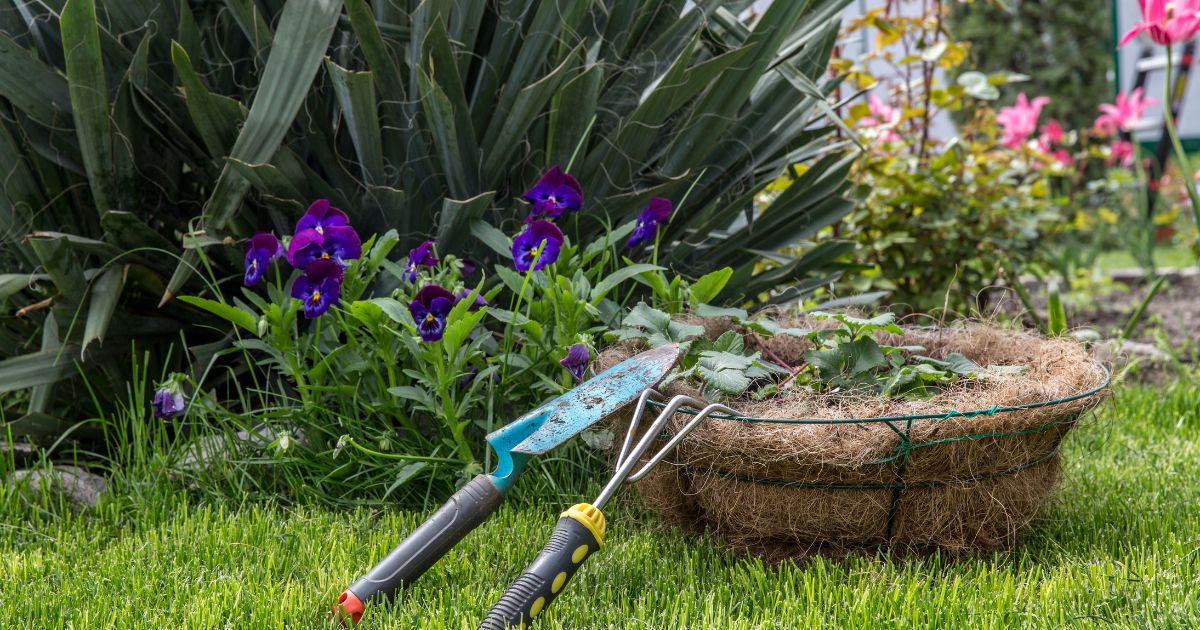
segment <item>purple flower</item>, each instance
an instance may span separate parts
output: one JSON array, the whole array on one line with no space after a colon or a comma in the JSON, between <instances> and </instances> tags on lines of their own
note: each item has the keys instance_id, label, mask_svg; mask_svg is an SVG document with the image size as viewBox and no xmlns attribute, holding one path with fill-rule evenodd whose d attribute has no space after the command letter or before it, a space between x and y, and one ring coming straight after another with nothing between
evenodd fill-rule
<instances>
[{"instance_id":1,"label":"purple flower","mask_svg":"<svg viewBox=\"0 0 1200 630\"><path fill-rule=\"evenodd\" d=\"M433 267L438 263L438 259L434 257L432 253L433 245L432 241L425 241L409 252L409 262L406 271L405 277L410 282L416 282L418 274L418 268L422 266L427 267Z\"/></svg>"},{"instance_id":2,"label":"purple flower","mask_svg":"<svg viewBox=\"0 0 1200 630\"><path fill-rule=\"evenodd\" d=\"M296 233L311 229L323 235L328 228L349 226L348 216L341 210L331 206L327 199L320 199L313 202L298 222L295 229Z\"/></svg>"},{"instance_id":3,"label":"purple flower","mask_svg":"<svg viewBox=\"0 0 1200 630\"><path fill-rule=\"evenodd\" d=\"M291 240L288 250L288 261L296 268L306 270L311 263L320 259L330 259L343 268L347 265L347 260L360 258L362 253L360 238L354 229L348 226L332 226L324 228L324 234L314 229L309 229L298 232Z\"/></svg>"},{"instance_id":4,"label":"purple flower","mask_svg":"<svg viewBox=\"0 0 1200 630\"><path fill-rule=\"evenodd\" d=\"M454 295L445 289L434 284L424 286L409 304L409 309L417 326L420 337L427 342L433 342L441 339L446 325L446 319L456 300Z\"/></svg>"},{"instance_id":5,"label":"purple flower","mask_svg":"<svg viewBox=\"0 0 1200 630\"><path fill-rule=\"evenodd\" d=\"M462 265L460 274L464 277L473 275L477 269L478 264L475 260L463 258L461 260Z\"/></svg>"},{"instance_id":6,"label":"purple flower","mask_svg":"<svg viewBox=\"0 0 1200 630\"><path fill-rule=\"evenodd\" d=\"M575 344L569 347L566 357L558 362L577 380L582 380L584 372L590 361L590 354L585 344Z\"/></svg>"},{"instance_id":7,"label":"purple flower","mask_svg":"<svg viewBox=\"0 0 1200 630\"><path fill-rule=\"evenodd\" d=\"M264 275L267 267L272 262L282 256L283 252L281 244L275 235L268 233L258 233L246 242L244 285L252 286L258 283Z\"/></svg>"},{"instance_id":8,"label":"purple flower","mask_svg":"<svg viewBox=\"0 0 1200 630\"><path fill-rule=\"evenodd\" d=\"M526 221L530 222L541 216L552 218L560 217L566 210L577 211L581 208L583 200L582 190L577 180L564 172L558 166L554 166L529 190L523 196L532 206L531 212Z\"/></svg>"},{"instance_id":9,"label":"purple flower","mask_svg":"<svg viewBox=\"0 0 1200 630\"><path fill-rule=\"evenodd\" d=\"M672 203L667 199L659 197L653 197L636 221L634 230L626 244L626 248L632 248L643 242L653 240L660 225L665 225L673 209Z\"/></svg>"},{"instance_id":10,"label":"purple flower","mask_svg":"<svg viewBox=\"0 0 1200 630\"><path fill-rule=\"evenodd\" d=\"M489 305L485 298L480 294L476 294L473 304L467 309L472 312L477 311L481 308ZM457 303L467 299L473 294L471 289L463 288L455 294Z\"/></svg>"},{"instance_id":11,"label":"purple flower","mask_svg":"<svg viewBox=\"0 0 1200 630\"><path fill-rule=\"evenodd\" d=\"M522 273L528 272L531 268L536 271L555 261L558 256L564 238L562 232L552 223L543 219L530 223L523 232L514 238L512 249L515 268Z\"/></svg>"},{"instance_id":12,"label":"purple flower","mask_svg":"<svg viewBox=\"0 0 1200 630\"><path fill-rule=\"evenodd\" d=\"M292 287L291 297L302 300L305 317L311 319L319 316L338 303L343 277L343 269L332 260L320 258L310 263L305 269L305 274L296 280Z\"/></svg>"},{"instance_id":13,"label":"purple flower","mask_svg":"<svg viewBox=\"0 0 1200 630\"><path fill-rule=\"evenodd\" d=\"M183 396L176 383L171 383L157 390L152 402L152 406L155 417L162 419L170 418L182 412L185 406L185 401Z\"/></svg>"}]
</instances>

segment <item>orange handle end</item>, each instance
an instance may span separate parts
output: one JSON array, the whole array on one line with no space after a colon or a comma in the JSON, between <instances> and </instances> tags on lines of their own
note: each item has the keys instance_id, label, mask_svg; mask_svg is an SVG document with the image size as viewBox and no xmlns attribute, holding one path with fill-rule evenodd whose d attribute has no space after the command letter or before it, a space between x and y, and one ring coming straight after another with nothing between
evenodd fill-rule
<instances>
[{"instance_id":1,"label":"orange handle end","mask_svg":"<svg viewBox=\"0 0 1200 630\"><path fill-rule=\"evenodd\" d=\"M360 620L365 610L365 605L355 594L346 589L338 598L338 605L334 607L334 613L338 618L342 626L347 626L349 622L356 625Z\"/></svg>"}]
</instances>

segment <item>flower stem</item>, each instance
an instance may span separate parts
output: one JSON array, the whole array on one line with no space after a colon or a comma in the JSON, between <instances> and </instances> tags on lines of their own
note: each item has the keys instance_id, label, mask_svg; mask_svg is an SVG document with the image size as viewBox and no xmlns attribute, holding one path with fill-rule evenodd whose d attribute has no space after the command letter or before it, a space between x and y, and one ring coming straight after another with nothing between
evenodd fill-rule
<instances>
[{"instance_id":1,"label":"flower stem","mask_svg":"<svg viewBox=\"0 0 1200 630\"><path fill-rule=\"evenodd\" d=\"M1195 175L1191 169L1188 158L1177 133L1172 108L1173 87L1172 82L1172 48L1169 44L1166 48L1166 75L1164 85L1165 98L1164 103L1164 122L1180 167L1182 178L1190 199L1194 220L1198 230L1198 242L1200 242L1200 194L1197 190L1195 179Z\"/></svg>"}]
</instances>

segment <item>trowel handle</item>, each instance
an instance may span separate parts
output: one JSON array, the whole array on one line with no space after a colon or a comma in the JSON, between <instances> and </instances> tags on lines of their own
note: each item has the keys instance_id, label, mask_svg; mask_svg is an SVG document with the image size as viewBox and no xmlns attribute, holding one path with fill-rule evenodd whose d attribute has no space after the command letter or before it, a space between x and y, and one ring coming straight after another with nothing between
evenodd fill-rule
<instances>
[{"instance_id":1,"label":"trowel handle","mask_svg":"<svg viewBox=\"0 0 1200 630\"><path fill-rule=\"evenodd\" d=\"M526 571L516 580L489 611L477 630L505 630L511 628L528 628L541 613L563 590L585 560L602 547L605 531L605 517L599 509L589 504L577 504L561 514L555 530L546 545Z\"/></svg>"},{"instance_id":2,"label":"trowel handle","mask_svg":"<svg viewBox=\"0 0 1200 630\"><path fill-rule=\"evenodd\" d=\"M444 554L497 509L503 497L503 492L485 473L477 476L457 492L440 508L363 577L350 586L339 598L339 605L336 609L344 623L347 616L356 624L361 617L366 602L377 597L390 598L399 587L414 581L441 558Z\"/></svg>"}]
</instances>

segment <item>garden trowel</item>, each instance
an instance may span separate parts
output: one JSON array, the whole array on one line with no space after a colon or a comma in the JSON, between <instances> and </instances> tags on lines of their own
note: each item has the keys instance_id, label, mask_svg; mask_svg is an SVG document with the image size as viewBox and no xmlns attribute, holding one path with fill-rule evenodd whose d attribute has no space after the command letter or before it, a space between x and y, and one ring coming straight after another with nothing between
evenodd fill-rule
<instances>
[{"instance_id":1,"label":"garden trowel","mask_svg":"<svg viewBox=\"0 0 1200 630\"><path fill-rule=\"evenodd\" d=\"M485 438L497 454L497 467L492 473L478 475L454 494L445 504L364 576L342 593L335 609L344 623L348 618L356 623L362 616L366 602L378 597L388 598L400 587L417 579L453 546L497 509L505 493L524 471L530 459L554 448L613 413L638 400L644 391L660 382L676 364L680 352L679 345L670 343L629 358L489 435Z\"/></svg>"}]
</instances>

